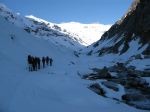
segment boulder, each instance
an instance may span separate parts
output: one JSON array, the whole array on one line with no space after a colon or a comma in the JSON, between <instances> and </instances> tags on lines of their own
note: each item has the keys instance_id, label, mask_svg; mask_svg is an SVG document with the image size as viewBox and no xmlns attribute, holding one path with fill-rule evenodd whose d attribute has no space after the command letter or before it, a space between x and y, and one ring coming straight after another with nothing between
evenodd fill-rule
<instances>
[{"instance_id":1,"label":"boulder","mask_svg":"<svg viewBox=\"0 0 150 112\"><path fill-rule=\"evenodd\" d=\"M97 83L93 83L95 84L90 85L88 88L98 94L98 95L105 96L105 92L101 86Z\"/></svg>"},{"instance_id":2,"label":"boulder","mask_svg":"<svg viewBox=\"0 0 150 112\"><path fill-rule=\"evenodd\" d=\"M150 84L148 83L147 83L145 79L140 78L128 77L126 85L128 87L141 88L145 88Z\"/></svg>"},{"instance_id":3,"label":"boulder","mask_svg":"<svg viewBox=\"0 0 150 112\"><path fill-rule=\"evenodd\" d=\"M135 54L135 59L142 59L142 58L141 54L137 54L136 56Z\"/></svg>"},{"instance_id":4,"label":"boulder","mask_svg":"<svg viewBox=\"0 0 150 112\"><path fill-rule=\"evenodd\" d=\"M109 72L107 67L102 68L104 69L95 69L93 70L97 73L91 73L83 76L83 77L81 78L90 80L103 79L110 79L115 77L112 77L110 73Z\"/></svg>"},{"instance_id":5,"label":"boulder","mask_svg":"<svg viewBox=\"0 0 150 112\"><path fill-rule=\"evenodd\" d=\"M105 81L101 83L108 88L109 88L115 91L119 91L118 85L115 83L111 81Z\"/></svg>"},{"instance_id":6,"label":"boulder","mask_svg":"<svg viewBox=\"0 0 150 112\"><path fill-rule=\"evenodd\" d=\"M122 96L122 100L129 102L130 101L141 101L145 99L145 97L143 95L139 94L126 94Z\"/></svg>"},{"instance_id":7,"label":"boulder","mask_svg":"<svg viewBox=\"0 0 150 112\"><path fill-rule=\"evenodd\" d=\"M97 74L98 74L100 78L107 78L105 79L109 78L107 79L112 78L111 74L109 72L107 67L102 68L104 69L99 70Z\"/></svg>"}]
</instances>

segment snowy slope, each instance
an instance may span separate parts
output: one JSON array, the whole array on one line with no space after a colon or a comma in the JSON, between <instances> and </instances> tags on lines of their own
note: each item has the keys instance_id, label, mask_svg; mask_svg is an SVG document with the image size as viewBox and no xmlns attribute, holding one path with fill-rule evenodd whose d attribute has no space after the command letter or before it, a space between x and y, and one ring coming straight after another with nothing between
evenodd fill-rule
<instances>
[{"instance_id":1,"label":"snowy slope","mask_svg":"<svg viewBox=\"0 0 150 112\"><path fill-rule=\"evenodd\" d=\"M60 43L65 46L67 46L71 48L76 49L77 47L80 48L85 46L87 44L79 37L81 36L75 35L72 33L68 32L64 29L57 25L58 24L48 22L42 19L36 17L32 15L26 16L26 18L32 23L31 25L26 27L25 29L26 31L35 35L38 37L41 37L46 38L50 40L50 39L54 38L53 41L55 41L56 45L58 43Z\"/></svg>"},{"instance_id":2,"label":"snowy slope","mask_svg":"<svg viewBox=\"0 0 150 112\"><path fill-rule=\"evenodd\" d=\"M19 14L16 14L14 13L4 5L2 4L0 4L0 15L4 16L7 20L26 30L27 32L32 34L38 37L46 38L56 44L62 44L63 46L66 45L66 46L74 49L84 47L82 46L87 46L100 39L102 34L109 29L111 25L93 24L83 24L75 22L65 23L60 24L52 23L42 19L36 17L32 15L31 15L24 17Z\"/></svg>"},{"instance_id":3,"label":"snowy slope","mask_svg":"<svg viewBox=\"0 0 150 112\"><path fill-rule=\"evenodd\" d=\"M126 112L128 109L131 112L143 112L142 110L138 110L134 108L128 106L124 104L117 104L116 101L110 100L97 95L91 91L86 88L89 82L81 80L77 73L79 71L86 72L87 68L82 67L89 59L83 56L83 58L79 59L73 55L73 51L68 49L65 47L57 46L54 44L47 41L42 38L35 38L18 27L14 26L12 23L8 23L3 17L0 17L0 61L1 74L0 75L0 110L3 112L36 112L50 111L57 112L64 112L68 111L77 112L98 112L103 109L106 112L115 112L113 111L122 112ZM39 71L35 72L28 72L27 68L26 60L28 53L37 56L42 56L49 55L54 59L54 63L52 67L48 67ZM11 34L15 35L14 36L14 40L11 39ZM71 61L76 62L75 65L71 64ZM77 64L76 63L81 63L81 65Z\"/></svg>"},{"instance_id":4,"label":"snowy slope","mask_svg":"<svg viewBox=\"0 0 150 112\"><path fill-rule=\"evenodd\" d=\"M83 41L87 43L87 45L90 45L95 42L99 40L104 33L106 31L112 26L110 25L105 25L97 23L89 24L84 24L76 22L72 22L68 23L62 23L57 25L59 26L74 34L79 36Z\"/></svg>"},{"instance_id":5,"label":"snowy slope","mask_svg":"<svg viewBox=\"0 0 150 112\"><path fill-rule=\"evenodd\" d=\"M130 110L130 112L148 112L143 110L139 110L119 102L106 98L97 95L88 89L87 86L93 82L83 80L76 74L81 73L85 73L89 72L91 67L100 66L104 66L104 64L111 64L104 61L98 59L100 58L91 57L84 55L80 57L76 57L74 54L74 50L64 46L54 44L52 41L48 41L44 38L35 38L35 36L27 32L19 26L8 21L4 16L0 16L0 111L3 112L56 112L69 112L67 111L76 112L97 112L101 111L108 112L125 112ZM52 67L48 67L40 70L36 72L28 72L26 60L28 54L41 57L47 55L53 58L54 62ZM111 92L109 96L113 96ZM118 95L120 93L115 93Z\"/></svg>"},{"instance_id":6,"label":"snowy slope","mask_svg":"<svg viewBox=\"0 0 150 112\"><path fill-rule=\"evenodd\" d=\"M4 5L2 4L0 4L0 15L4 17L5 19L13 24L14 24L23 29L27 32L32 34L32 35L37 37L40 38L44 38L48 40L49 41L53 42L54 44L64 46L72 49L77 50L84 47L83 45L86 44L78 37L74 36L67 32L63 30L61 30L61 28L55 24L51 23L41 19L34 17L35 16L30 16L24 17L18 14L13 13L13 12Z\"/></svg>"},{"instance_id":7,"label":"snowy slope","mask_svg":"<svg viewBox=\"0 0 150 112\"><path fill-rule=\"evenodd\" d=\"M136 66L136 69L141 70L149 69L150 62L150 58L142 54L143 51L147 48L149 44L147 44L143 45L142 43L140 44L139 45L140 41L139 39L135 37L137 39L135 39L130 42L129 43L129 48L125 53L121 53L125 46L125 44L124 43L119 46L119 47L117 46L119 42L120 40L121 42L122 37L116 41L115 35L113 38L108 39L94 43L94 45L90 46L88 46L88 48L83 50L82 52L87 53L87 55L91 55L100 57L102 59L106 60L115 64L115 63L120 62L125 63L129 65ZM117 50L114 48L118 47Z\"/></svg>"}]
</instances>

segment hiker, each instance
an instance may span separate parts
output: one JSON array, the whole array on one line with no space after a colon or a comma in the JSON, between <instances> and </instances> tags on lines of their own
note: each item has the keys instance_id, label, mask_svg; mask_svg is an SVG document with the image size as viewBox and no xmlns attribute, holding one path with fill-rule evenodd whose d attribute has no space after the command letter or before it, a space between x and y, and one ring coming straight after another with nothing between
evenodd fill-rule
<instances>
[{"instance_id":1,"label":"hiker","mask_svg":"<svg viewBox=\"0 0 150 112\"><path fill-rule=\"evenodd\" d=\"M45 61L46 61L45 57L42 57L43 68L45 68Z\"/></svg>"},{"instance_id":2,"label":"hiker","mask_svg":"<svg viewBox=\"0 0 150 112\"><path fill-rule=\"evenodd\" d=\"M28 55L28 61L29 71L30 71L34 70L32 68L32 56L30 55Z\"/></svg>"},{"instance_id":3,"label":"hiker","mask_svg":"<svg viewBox=\"0 0 150 112\"><path fill-rule=\"evenodd\" d=\"M32 66L34 72L36 69L36 61L35 57L32 57Z\"/></svg>"},{"instance_id":4,"label":"hiker","mask_svg":"<svg viewBox=\"0 0 150 112\"><path fill-rule=\"evenodd\" d=\"M37 71L38 67L38 57L35 57L34 59L35 67L35 71Z\"/></svg>"},{"instance_id":5,"label":"hiker","mask_svg":"<svg viewBox=\"0 0 150 112\"><path fill-rule=\"evenodd\" d=\"M41 62L40 58L37 58L38 69L40 69L40 62Z\"/></svg>"},{"instance_id":6,"label":"hiker","mask_svg":"<svg viewBox=\"0 0 150 112\"><path fill-rule=\"evenodd\" d=\"M50 59L48 56L47 56L46 59L46 63L48 67Z\"/></svg>"},{"instance_id":7,"label":"hiker","mask_svg":"<svg viewBox=\"0 0 150 112\"><path fill-rule=\"evenodd\" d=\"M53 59L51 58L49 59L50 65L51 67L52 65Z\"/></svg>"}]
</instances>

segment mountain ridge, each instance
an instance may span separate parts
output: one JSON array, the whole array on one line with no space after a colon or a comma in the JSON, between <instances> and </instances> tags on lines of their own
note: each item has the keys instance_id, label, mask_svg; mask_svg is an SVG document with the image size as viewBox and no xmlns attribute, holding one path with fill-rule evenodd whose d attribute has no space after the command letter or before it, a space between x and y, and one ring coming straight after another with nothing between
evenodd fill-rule
<instances>
[{"instance_id":1,"label":"mountain ridge","mask_svg":"<svg viewBox=\"0 0 150 112\"><path fill-rule=\"evenodd\" d=\"M71 34L63 30L61 30L61 28L55 24L53 24L41 19L25 17L12 12L12 11L5 6L6 5L1 4L0 7L0 15L2 16L8 21L23 29L27 32L32 34L33 35L37 37L44 38L52 42L57 45L58 44L62 45L63 46L68 47L75 50L84 47L84 42L80 38L75 35L71 35Z\"/></svg>"},{"instance_id":2,"label":"mountain ridge","mask_svg":"<svg viewBox=\"0 0 150 112\"><path fill-rule=\"evenodd\" d=\"M118 21L113 25L112 26L108 31L103 34L101 40L92 45L98 48L98 44L104 41L105 41L109 40L114 39L114 44L113 44L108 47L99 48L99 51L101 51L100 55L101 54L107 53L122 54L128 51L129 49L129 43L134 40L139 39L138 41L139 45L138 49L140 49L147 44L148 45L141 53L144 55L150 55L150 38L148 37L150 32L149 27L150 25L148 21L149 16L149 10L150 2L146 0L144 1L135 0L125 15ZM119 46L120 48L122 44L123 45L125 46L121 49L123 50L119 50Z\"/></svg>"}]
</instances>

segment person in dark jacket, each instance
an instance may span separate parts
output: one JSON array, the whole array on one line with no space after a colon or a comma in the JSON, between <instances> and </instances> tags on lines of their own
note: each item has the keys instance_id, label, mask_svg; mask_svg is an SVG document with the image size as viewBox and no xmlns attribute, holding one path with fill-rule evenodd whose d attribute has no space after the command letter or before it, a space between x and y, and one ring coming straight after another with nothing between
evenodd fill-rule
<instances>
[{"instance_id":1,"label":"person in dark jacket","mask_svg":"<svg viewBox=\"0 0 150 112\"><path fill-rule=\"evenodd\" d=\"M40 65L41 61L40 58L37 58L38 68L39 69L40 69Z\"/></svg>"},{"instance_id":2,"label":"person in dark jacket","mask_svg":"<svg viewBox=\"0 0 150 112\"><path fill-rule=\"evenodd\" d=\"M34 70L32 68L32 56L30 55L28 55L28 65L29 69L28 67L29 71L30 71Z\"/></svg>"},{"instance_id":3,"label":"person in dark jacket","mask_svg":"<svg viewBox=\"0 0 150 112\"><path fill-rule=\"evenodd\" d=\"M49 59L50 65L51 67L52 65L53 59L51 58Z\"/></svg>"},{"instance_id":4,"label":"person in dark jacket","mask_svg":"<svg viewBox=\"0 0 150 112\"><path fill-rule=\"evenodd\" d=\"M39 70L38 69L38 57L35 57L34 61L35 59L35 71Z\"/></svg>"},{"instance_id":5,"label":"person in dark jacket","mask_svg":"<svg viewBox=\"0 0 150 112\"><path fill-rule=\"evenodd\" d=\"M48 67L50 59L48 56L47 56L46 59L46 63Z\"/></svg>"},{"instance_id":6,"label":"person in dark jacket","mask_svg":"<svg viewBox=\"0 0 150 112\"><path fill-rule=\"evenodd\" d=\"M33 71L36 71L36 57L32 57L32 61L33 59L32 63Z\"/></svg>"},{"instance_id":7,"label":"person in dark jacket","mask_svg":"<svg viewBox=\"0 0 150 112\"><path fill-rule=\"evenodd\" d=\"M45 61L46 61L45 57L42 57L43 68L45 68Z\"/></svg>"}]
</instances>

